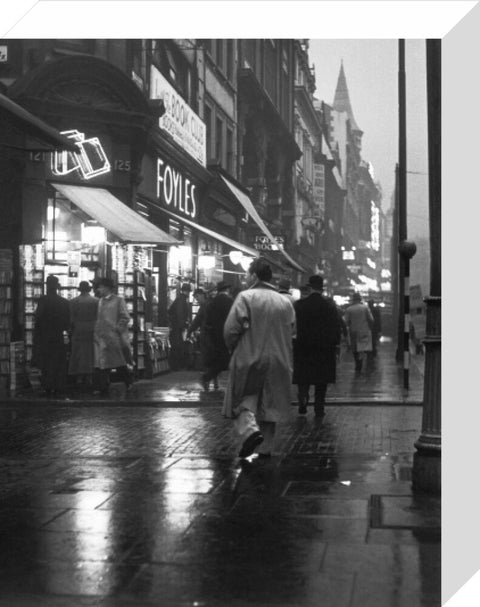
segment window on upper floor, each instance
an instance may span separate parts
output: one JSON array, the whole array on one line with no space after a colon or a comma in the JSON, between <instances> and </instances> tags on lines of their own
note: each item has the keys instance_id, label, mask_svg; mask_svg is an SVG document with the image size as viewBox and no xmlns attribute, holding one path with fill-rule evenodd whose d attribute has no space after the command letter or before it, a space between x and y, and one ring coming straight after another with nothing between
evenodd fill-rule
<instances>
[{"instance_id":1,"label":"window on upper floor","mask_svg":"<svg viewBox=\"0 0 480 607\"><path fill-rule=\"evenodd\" d=\"M224 71L225 67L225 56L224 52L225 48L225 41L222 39L217 39L216 42L216 46L215 61L217 66L220 70Z\"/></svg>"},{"instance_id":2,"label":"window on upper floor","mask_svg":"<svg viewBox=\"0 0 480 607\"><path fill-rule=\"evenodd\" d=\"M234 78L235 50L235 40L226 40L226 74L229 81L233 82Z\"/></svg>"},{"instance_id":3,"label":"window on upper floor","mask_svg":"<svg viewBox=\"0 0 480 607\"><path fill-rule=\"evenodd\" d=\"M224 127L224 123L221 118L217 117L215 121L215 157L216 161L222 165L224 164L223 159L223 154L224 150L223 139L224 134L223 131Z\"/></svg>"},{"instance_id":4,"label":"window on upper floor","mask_svg":"<svg viewBox=\"0 0 480 607\"><path fill-rule=\"evenodd\" d=\"M192 67L176 46L175 42L171 40L153 40L151 54L152 62L160 71L165 78L172 84L187 103L195 110L197 105L193 83Z\"/></svg>"},{"instance_id":5,"label":"window on upper floor","mask_svg":"<svg viewBox=\"0 0 480 607\"><path fill-rule=\"evenodd\" d=\"M232 175L234 175L234 161L235 155L234 144L233 129L227 126L226 147L227 159L226 168L228 172Z\"/></svg>"},{"instance_id":6,"label":"window on upper floor","mask_svg":"<svg viewBox=\"0 0 480 607\"><path fill-rule=\"evenodd\" d=\"M212 110L209 105L205 104L204 115L204 120L206 127L206 149L207 161L211 159L212 155L212 131L213 133L212 124Z\"/></svg>"}]
</instances>

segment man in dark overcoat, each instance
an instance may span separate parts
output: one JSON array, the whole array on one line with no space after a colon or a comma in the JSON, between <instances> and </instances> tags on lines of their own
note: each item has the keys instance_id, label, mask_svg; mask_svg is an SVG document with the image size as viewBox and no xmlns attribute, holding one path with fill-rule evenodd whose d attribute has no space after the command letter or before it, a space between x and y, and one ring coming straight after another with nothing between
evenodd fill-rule
<instances>
[{"instance_id":1,"label":"man in dark overcoat","mask_svg":"<svg viewBox=\"0 0 480 607\"><path fill-rule=\"evenodd\" d=\"M309 397L309 390L311 385L315 385L315 397L314 404L315 416L320 417L324 415L325 398L328 384L336 382L336 350L341 338L341 325L338 310L333 300L323 295L323 278L319 274L310 277L308 284L310 289L309 295L302 299L297 300L294 305L296 314L297 332L293 345L294 368L292 383L298 386L299 414L306 414Z\"/></svg>"},{"instance_id":2,"label":"man in dark overcoat","mask_svg":"<svg viewBox=\"0 0 480 607\"><path fill-rule=\"evenodd\" d=\"M206 370L202 377L204 390L208 391L210 382L212 379L214 384L214 389L218 389L218 377L221 372L228 369L230 358L230 353L225 342L223 332L225 322L233 303L233 299L230 294L231 286L222 280L216 285L217 295L208 303L205 313L205 327L206 341L205 364Z\"/></svg>"},{"instance_id":3,"label":"man in dark overcoat","mask_svg":"<svg viewBox=\"0 0 480 607\"><path fill-rule=\"evenodd\" d=\"M33 344L33 364L41 370L41 384L47 396L52 395L63 396L66 388L67 364L67 347L65 343L64 335L70 329L70 313L68 300L57 294L60 286L58 277L54 275L49 275L46 280L46 295L39 298L35 314L35 322Z\"/></svg>"}]
</instances>

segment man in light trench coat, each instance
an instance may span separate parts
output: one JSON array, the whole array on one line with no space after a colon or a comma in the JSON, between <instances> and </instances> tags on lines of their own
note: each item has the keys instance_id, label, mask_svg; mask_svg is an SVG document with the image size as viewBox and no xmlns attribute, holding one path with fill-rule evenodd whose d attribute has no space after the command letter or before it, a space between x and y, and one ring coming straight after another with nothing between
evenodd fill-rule
<instances>
[{"instance_id":1,"label":"man in light trench coat","mask_svg":"<svg viewBox=\"0 0 480 607\"><path fill-rule=\"evenodd\" d=\"M261 456L270 456L273 450L276 424L290 411L291 401L292 358L292 339L295 333L295 312L292 303L271 284L272 271L266 259L258 258L252 262L247 273L247 289L239 293L234 302L224 325L224 336L226 344L232 352L229 368L230 372L223 407L223 415L234 420L234 429L242 444L238 457L245 458L256 452Z\"/></svg>"}]
</instances>

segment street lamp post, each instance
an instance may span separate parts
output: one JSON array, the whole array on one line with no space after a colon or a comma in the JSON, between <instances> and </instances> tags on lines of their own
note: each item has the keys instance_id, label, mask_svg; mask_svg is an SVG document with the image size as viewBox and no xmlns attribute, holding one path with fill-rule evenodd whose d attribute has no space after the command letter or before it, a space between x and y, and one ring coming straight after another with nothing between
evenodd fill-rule
<instances>
[{"instance_id":1,"label":"street lamp post","mask_svg":"<svg viewBox=\"0 0 480 607\"><path fill-rule=\"evenodd\" d=\"M428 127L429 173L429 220L431 263L430 272L430 296L425 298L426 309L425 365L424 388L424 396L421 435L415 444L416 452L414 456L412 482L414 490L425 491L432 493L440 493L441 489L441 39L433 39L426 42Z\"/></svg>"},{"instance_id":2,"label":"street lamp post","mask_svg":"<svg viewBox=\"0 0 480 607\"><path fill-rule=\"evenodd\" d=\"M410 338L410 260L414 255L416 251L416 246L413 241L403 240L398 247L398 251L402 260L404 284L403 291L404 295L403 310L404 314L403 321L403 388L409 390L410 348L409 350Z\"/></svg>"}]
</instances>

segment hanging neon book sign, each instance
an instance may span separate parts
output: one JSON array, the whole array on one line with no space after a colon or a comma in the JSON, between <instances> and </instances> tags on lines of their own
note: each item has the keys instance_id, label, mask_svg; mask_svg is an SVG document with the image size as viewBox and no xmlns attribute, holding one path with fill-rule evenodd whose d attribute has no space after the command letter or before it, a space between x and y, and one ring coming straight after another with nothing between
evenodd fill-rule
<instances>
[{"instance_id":1,"label":"hanging neon book sign","mask_svg":"<svg viewBox=\"0 0 480 607\"><path fill-rule=\"evenodd\" d=\"M57 176L63 176L77 171L85 180L107 173L112 169L104 149L97 137L86 139L84 134L76 130L68 130L61 133L70 139L74 140L78 148L78 152L61 151L52 153L51 160L51 169L53 174Z\"/></svg>"}]
</instances>

